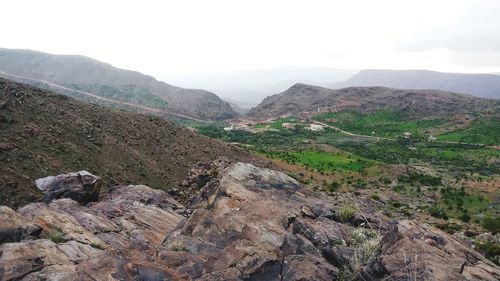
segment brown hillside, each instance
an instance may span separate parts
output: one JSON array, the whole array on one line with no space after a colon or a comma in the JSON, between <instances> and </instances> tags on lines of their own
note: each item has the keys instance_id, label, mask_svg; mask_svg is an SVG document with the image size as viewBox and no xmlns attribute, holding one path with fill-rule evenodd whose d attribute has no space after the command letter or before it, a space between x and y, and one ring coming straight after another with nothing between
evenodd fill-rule
<instances>
[{"instance_id":1,"label":"brown hillside","mask_svg":"<svg viewBox=\"0 0 500 281\"><path fill-rule=\"evenodd\" d=\"M256 107L249 112L249 116L259 118L275 117L286 114L297 114L307 111L311 112L318 111L332 111L350 108L366 113L382 110L392 110L405 113L415 118L430 117L438 118L458 114L469 114L499 111L500 101L479 98L471 96L436 90L405 90L382 87L352 87L335 90L304 84L297 84L282 93L268 97Z\"/></svg>"},{"instance_id":2,"label":"brown hillside","mask_svg":"<svg viewBox=\"0 0 500 281\"><path fill-rule=\"evenodd\" d=\"M84 103L71 98L0 78L0 189L0 205L18 206L39 198L40 194L34 185L34 179L51 174L57 174L77 170L86 170L104 177L105 185L139 183L165 190L181 181L192 165L199 161L211 161L220 156L224 156L231 160L238 160L264 163L261 159L251 155L245 150L202 136L157 117L136 114L129 112Z\"/></svg>"}]
</instances>

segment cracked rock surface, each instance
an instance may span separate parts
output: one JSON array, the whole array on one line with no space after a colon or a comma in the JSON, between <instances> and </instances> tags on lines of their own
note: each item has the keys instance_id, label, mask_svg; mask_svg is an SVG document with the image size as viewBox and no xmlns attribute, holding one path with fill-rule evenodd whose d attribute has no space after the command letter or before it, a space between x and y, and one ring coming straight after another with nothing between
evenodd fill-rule
<instances>
[{"instance_id":1,"label":"cracked rock surface","mask_svg":"<svg viewBox=\"0 0 500 281\"><path fill-rule=\"evenodd\" d=\"M415 280L499 280L500 269L476 252L447 234L432 227L407 220L396 222L379 213L361 211L348 222L341 223L337 212L335 199L311 191L283 173L243 163L210 165L210 172L199 172L201 184L196 184L196 176L191 176L188 183L194 188L176 198L164 192L140 185L109 188L109 193L97 201L84 205L71 198L59 197L47 202L31 203L15 211L0 206L0 280L335 280L342 277L343 266L351 261L356 250L351 243L355 229L375 226L383 236L375 259L361 269L361 277L367 280L408 280L408 276Z\"/></svg>"}]
</instances>

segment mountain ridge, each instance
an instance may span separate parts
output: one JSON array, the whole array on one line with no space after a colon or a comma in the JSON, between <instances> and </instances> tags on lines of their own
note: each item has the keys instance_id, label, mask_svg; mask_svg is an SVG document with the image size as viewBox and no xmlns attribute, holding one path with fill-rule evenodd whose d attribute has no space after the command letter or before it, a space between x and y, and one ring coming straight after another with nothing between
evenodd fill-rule
<instances>
[{"instance_id":1,"label":"mountain ridge","mask_svg":"<svg viewBox=\"0 0 500 281\"><path fill-rule=\"evenodd\" d=\"M404 111L417 117L427 117L439 115L444 116L451 114L470 113L476 113L486 110L498 110L500 101L479 98L464 94L460 94L438 90L404 90L378 86L366 87L350 87L339 89L331 89L310 85L297 83L284 92L267 97L258 106L251 109L248 116L255 118L268 118L291 114L295 115L303 112L328 111L333 111L345 109L356 109L362 112L371 112L388 109L399 111Z\"/></svg>"},{"instance_id":2,"label":"mountain ridge","mask_svg":"<svg viewBox=\"0 0 500 281\"><path fill-rule=\"evenodd\" d=\"M339 88L354 86L381 86L404 89L434 89L462 93L484 98L500 98L500 76L493 74L477 74L455 73L450 73L425 70L395 70L373 69L366 69L359 72L344 82L332 84L332 87Z\"/></svg>"},{"instance_id":3,"label":"mountain ridge","mask_svg":"<svg viewBox=\"0 0 500 281\"><path fill-rule=\"evenodd\" d=\"M53 55L37 51L25 50L13 50L0 48L0 70L8 74L22 76L37 80L43 80L76 90L88 92L104 97L160 109L166 109L178 114L182 114L205 120L217 120L231 118L237 115L230 105L222 100L216 95L208 91L197 89L186 89L170 85L157 80L153 77L135 71L120 69L108 64L85 56L75 55ZM48 86L47 88L65 94L88 101L96 101L79 95Z\"/></svg>"}]
</instances>

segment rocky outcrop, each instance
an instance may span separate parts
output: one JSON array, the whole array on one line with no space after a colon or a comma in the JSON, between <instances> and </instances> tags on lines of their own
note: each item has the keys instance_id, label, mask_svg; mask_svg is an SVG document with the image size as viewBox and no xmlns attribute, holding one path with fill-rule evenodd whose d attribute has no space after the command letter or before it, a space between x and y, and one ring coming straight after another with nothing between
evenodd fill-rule
<instances>
[{"instance_id":1,"label":"rocky outcrop","mask_svg":"<svg viewBox=\"0 0 500 281\"><path fill-rule=\"evenodd\" d=\"M387 280L500 280L500 270L478 253L453 238L439 229L426 225L422 225L412 221L404 220L394 225L392 230L387 233L381 243L381 252L377 260L363 274L368 278L378 278Z\"/></svg>"},{"instance_id":2,"label":"rocky outcrop","mask_svg":"<svg viewBox=\"0 0 500 281\"><path fill-rule=\"evenodd\" d=\"M57 199L49 203L33 203L20 208L16 214L25 220L17 222L20 227L26 221L43 228L37 237L27 237L18 243L5 243L0 248L0 280L39 280L44 278L60 280L131 280L142 263L150 263L150 259L156 255L156 249L161 246L166 234L172 232L184 218L181 214L183 207L166 193L144 186L124 186L111 189L107 197L99 202L84 206L69 198ZM134 268L127 268L129 262L134 264Z\"/></svg>"},{"instance_id":3,"label":"rocky outcrop","mask_svg":"<svg viewBox=\"0 0 500 281\"><path fill-rule=\"evenodd\" d=\"M64 174L56 176L50 176L38 179L35 182L36 186L45 194L44 199L47 203L54 199L65 198L69 198L82 204L86 204L90 202L97 201L99 196L100 190L98 182L101 178L86 171L81 171L74 173Z\"/></svg>"},{"instance_id":4,"label":"rocky outcrop","mask_svg":"<svg viewBox=\"0 0 500 281\"><path fill-rule=\"evenodd\" d=\"M408 221L392 222L384 215L363 209L347 222L340 223L339 200L314 193L283 173L243 163L234 164L219 162L211 165L197 165L183 186L190 186L189 192L176 191L184 205L165 192L138 185L113 187L98 201L83 205L69 198L28 204L15 212L7 207L0 208L0 229L26 229L32 226L37 228L22 235L9 235L0 247L0 280L334 280L347 277L346 270L357 258L369 236L373 257L360 264L359 271L352 275L366 279L406 280L407 269L415 267L416 279L447 280L485 280L498 278L498 268L478 254L448 235L432 227ZM419 260L412 260L417 252Z\"/></svg>"},{"instance_id":5,"label":"rocky outcrop","mask_svg":"<svg viewBox=\"0 0 500 281\"><path fill-rule=\"evenodd\" d=\"M42 230L42 228L30 221L28 219L17 213L8 207L0 206L0 243L14 242L18 242L27 238L33 236L37 237Z\"/></svg>"}]
</instances>

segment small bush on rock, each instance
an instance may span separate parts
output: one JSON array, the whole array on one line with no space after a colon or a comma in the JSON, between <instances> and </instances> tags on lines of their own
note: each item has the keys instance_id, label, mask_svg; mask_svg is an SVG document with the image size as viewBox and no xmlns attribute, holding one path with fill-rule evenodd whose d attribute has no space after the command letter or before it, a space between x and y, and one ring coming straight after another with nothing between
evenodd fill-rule
<instances>
[{"instance_id":1,"label":"small bush on rock","mask_svg":"<svg viewBox=\"0 0 500 281\"><path fill-rule=\"evenodd\" d=\"M179 252L183 251L187 251L187 249L182 243L178 242L174 242L171 246L170 249L173 251Z\"/></svg>"},{"instance_id":2,"label":"small bush on rock","mask_svg":"<svg viewBox=\"0 0 500 281\"><path fill-rule=\"evenodd\" d=\"M349 203L345 203L339 207L339 215L341 222L345 223L351 221L353 218L355 214L359 212L359 208L354 203L348 204Z\"/></svg>"}]
</instances>

